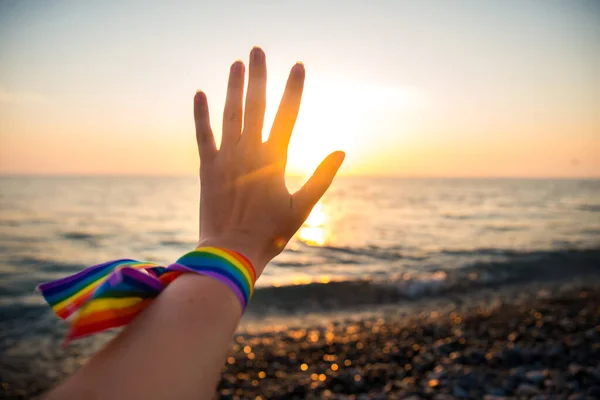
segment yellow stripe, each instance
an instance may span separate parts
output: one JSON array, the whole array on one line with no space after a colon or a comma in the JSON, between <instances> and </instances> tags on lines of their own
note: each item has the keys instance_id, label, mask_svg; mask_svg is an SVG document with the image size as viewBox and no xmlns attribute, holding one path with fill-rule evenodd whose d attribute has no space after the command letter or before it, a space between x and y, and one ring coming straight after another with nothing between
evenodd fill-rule
<instances>
[{"instance_id":1,"label":"yellow stripe","mask_svg":"<svg viewBox=\"0 0 600 400\"><path fill-rule=\"evenodd\" d=\"M245 264L240 261L229 253L226 252L218 248L212 247L208 247L200 249L207 249L203 251L210 252L224 258L233 264L246 278L249 285L249 297L252 297L253 294L254 284L252 276L248 270L245 266Z\"/></svg>"},{"instance_id":2,"label":"yellow stripe","mask_svg":"<svg viewBox=\"0 0 600 400\"><path fill-rule=\"evenodd\" d=\"M217 255L220 257L225 259L234 265L246 278L249 283L251 294L253 289L253 285L252 278L249 272L242 263L228 253L220 249L213 247L200 247L196 249L198 251L210 253Z\"/></svg>"},{"instance_id":3,"label":"yellow stripe","mask_svg":"<svg viewBox=\"0 0 600 400\"><path fill-rule=\"evenodd\" d=\"M91 314L100 311L105 311L111 309L117 309L126 308L137 304L143 301L144 299L140 297L130 297L126 298L118 298L96 299L92 300L83 307L78 315L80 317L87 314Z\"/></svg>"},{"instance_id":4,"label":"yellow stripe","mask_svg":"<svg viewBox=\"0 0 600 400\"><path fill-rule=\"evenodd\" d=\"M82 297L90 292L94 291L101 283L105 282L110 274L107 275L92 283L87 286L83 289L66 299L61 302L56 304L53 308L56 312L68 308L70 304L77 300L80 297Z\"/></svg>"},{"instance_id":5,"label":"yellow stripe","mask_svg":"<svg viewBox=\"0 0 600 400\"><path fill-rule=\"evenodd\" d=\"M210 247L208 251L220 256L220 257L224 258L230 262L246 277L249 287L249 297L252 297L254 287L254 283L252 277L250 273L243 263L229 253L226 252L218 248Z\"/></svg>"},{"instance_id":6,"label":"yellow stripe","mask_svg":"<svg viewBox=\"0 0 600 400\"><path fill-rule=\"evenodd\" d=\"M56 312L59 312L69 307L70 303L75 302L78 298L83 296L94 290L101 284L105 282L111 274L115 272L121 268L125 268L142 269L148 266L157 266L157 264L147 263L142 263L138 262L134 264L121 264L109 273L90 284L80 291L75 293L70 297L55 305L51 308Z\"/></svg>"}]
</instances>

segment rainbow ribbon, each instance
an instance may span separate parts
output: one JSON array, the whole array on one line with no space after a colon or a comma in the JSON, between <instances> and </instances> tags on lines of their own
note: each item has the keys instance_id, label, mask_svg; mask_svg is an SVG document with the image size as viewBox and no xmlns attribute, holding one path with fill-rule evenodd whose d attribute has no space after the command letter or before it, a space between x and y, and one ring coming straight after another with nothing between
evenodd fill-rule
<instances>
[{"instance_id":1,"label":"rainbow ribbon","mask_svg":"<svg viewBox=\"0 0 600 400\"><path fill-rule=\"evenodd\" d=\"M120 259L93 266L73 275L57 280L41 284L38 287L46 301L58 317L65 320L71 317L69 330L65 342L129 323L134 318L142 311L176 278L183 273L190 272L196 273L214 278L226 284L236 295L244 311L252 295L256 276L255 270L250 261L241 254L227 249L212 247L201 247L186 254L166 268L156 264L126 259Z\"/></svg>"}]
</instances>

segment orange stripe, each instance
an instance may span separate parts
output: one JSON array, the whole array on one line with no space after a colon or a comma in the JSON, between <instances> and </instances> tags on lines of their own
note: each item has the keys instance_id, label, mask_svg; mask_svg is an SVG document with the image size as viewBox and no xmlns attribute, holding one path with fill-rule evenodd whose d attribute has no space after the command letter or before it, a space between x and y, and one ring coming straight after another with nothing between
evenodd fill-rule
<instances>
[{"instance_id":1,"label":"orange stripe","mask_svg":"<svg viewBox=\"0 0 600 400\"><path fill-rule=\"evenodd\" d=\"M252 277L252 284L254 284L256 280L256 272L252 264L245 256L240 253L230 250L223 248L218 248L221 250L229 254L236 259L236 261L240 262L248 271Z\"/></svg>"},{"instance_id":2,"label":"orange stripe","mask_svg":"<svg viewBox=\"0 0 600 400\"><path fill-rule=\"evenodd\" d=\"M76 298L64 306L59 310L55 310L55 312L60 318L65 319L78 310L82 304L86 302L91 298L95 291L92 290Z\"/></svg>"},{"instance_id":3,"label":"orange stripe","mask_svg":"<svg viewBox=\"0 0 600 400\"><path fill-rule=\"evenodd\" d=\"M138 311L129 315L125 315L115 319L111 319L104 321L97 322L97 323L74 327L69 331L68 335L65 340L65 343L67 343L71 340L93 334L104 330L121 326L125 325L135 318L142 310Z\"/></svg>"},{"instance_id":4,"label":"orange stripe","mask_svg":"<svg viewBox=\"0 0 600 400\"><path fill-rule=\"evenodd\" d=\"M81 315L73 322L72 326L76 327L79 326L83 326L113 319L117 319L124 315L128 315L132 313L141 311L147 307L153 299L145 299L139 303L125 308L117 309L110 309L103 311L94 312L90 314L85 314Z\"/></svg>"}]
</instances>

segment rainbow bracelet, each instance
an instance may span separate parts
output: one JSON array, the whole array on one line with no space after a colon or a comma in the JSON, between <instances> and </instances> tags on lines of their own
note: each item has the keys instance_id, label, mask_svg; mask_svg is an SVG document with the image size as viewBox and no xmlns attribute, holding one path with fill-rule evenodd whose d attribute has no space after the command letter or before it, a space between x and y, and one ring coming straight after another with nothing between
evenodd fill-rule
<instances>
[{"instance_id":1,"label":"rainbow bracelet","mask_svg":"<svg viewBox=\"0 0 600 400\"><path fill-rule=\"evenodd\" d=\"M71 317L70 326L65 342L129 323L134 318L142 311L176 278L183 273L191 272L211 277L222 282L232 290L240 302L243 313L252 295L256 276L255 269L249 260L240 253L218 247L200 247L186 254L166 268L156 264L126 259L116 260L93 266L73 275L57 280L41 284L38 287L46 301L51 307L57 316L65 320Z\"/></svg>"}]
</instances>

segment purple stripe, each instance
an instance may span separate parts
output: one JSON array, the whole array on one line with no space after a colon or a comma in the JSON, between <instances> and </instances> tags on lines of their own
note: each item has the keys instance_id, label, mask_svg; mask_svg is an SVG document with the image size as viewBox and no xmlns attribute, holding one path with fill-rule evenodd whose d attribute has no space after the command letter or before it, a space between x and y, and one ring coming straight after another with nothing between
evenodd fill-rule
<instances>
[{"instance_id":1,"label":"purple stripe","mask_svg":"<svg viewBox=\"0 0 600 400\"><path fill-rule=\"evenodd\" d=\"M146 274L140 270L129 267L125 267L119 270L123 274L121 275L127 276L154 289L158 291L162 291L165 287L158 279L151 275Z\"/></svg>"},{"instance_id":2,"label":"purple stripe","mask_svg":"<svg viewBox=\"0 0 600 400\"><path fill-rule=\"evenodd\" d=\"M244 311L246 304L243 294L235 282L224 276L218 273L210 271L200 271L192 269L182 264L175 263L168 266L169 271L170 270L188 272L192 272L210 277L220 281L228 286L234 293L240 302L242 307L242 311Z\"/></svg>"},{"instance_id":3,"label":"purple stripe","mask_svg":"<svg viewBox=\"0 0 600 400\"><path fill-rule=\"evenodd\" d=\"M110 287L116 286L117 285L123 280L122 277L122 269L117 268L111 272L106 281Z\"/></svg>"},{"instance_id":4,"label":"purple stripe","mask_svg":"<svg viewBox=\"0 0 600 400\"><path fill-rule=\"evenodd\" d=\"M117 260L110 261L100 264L86 268L79 272L61 279L56 280L40 284L38 288L43 291L45 290L52 289L59 286L68 284L72 281L84 276L92 274L105 267L111 264L126 261L136 261L129 259L121 259Z\"/></svg>"}]
</instances>

